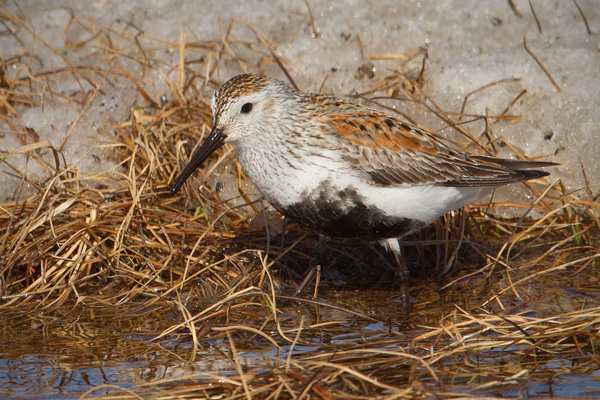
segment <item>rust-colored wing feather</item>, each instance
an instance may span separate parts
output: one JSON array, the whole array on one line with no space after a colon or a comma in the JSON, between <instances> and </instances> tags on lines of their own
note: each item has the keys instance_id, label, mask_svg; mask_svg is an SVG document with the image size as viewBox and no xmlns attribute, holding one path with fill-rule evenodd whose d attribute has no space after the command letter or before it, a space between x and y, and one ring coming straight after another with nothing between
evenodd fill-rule
<instances>
[{"instance_id":1,"label":"rust-colored wing feather","mask_svg":"<svg viewBox=\"0 0 600 400\"><path fill-rule=\"evenodd\" d=\"M557 165L553 163L531 161L509 160L483 156L473 156L456 151L441 143L435 136L416 126L375 110L326 96L312 96L313 104L320 104L320 109L330 111L317 117L320 123L327 125L338 135L342 146L344 159L356 168L369 173L374 184L385 186L408 184L416 185L429 184L460 187L469 186L496 186L545 176L549 173L528 169L530 168Z\"/></svg>"}]
</instances>

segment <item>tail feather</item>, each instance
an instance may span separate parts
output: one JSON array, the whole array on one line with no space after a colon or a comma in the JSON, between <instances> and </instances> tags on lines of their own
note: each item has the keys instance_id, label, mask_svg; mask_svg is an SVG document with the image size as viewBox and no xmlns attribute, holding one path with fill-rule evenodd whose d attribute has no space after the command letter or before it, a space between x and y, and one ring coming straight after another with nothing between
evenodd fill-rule
<instances>
[{"instance_id":1,"label":"tail feather","mask_svg":"<svg viewBox=\"0 0 600 400\"><path fill-rule=\"evenodd\" d=\"M531 180L543 177L548 176L549 172L532 169L533 168L555 166L560 164L542 161L529 161L506 159L483 156L470 156L471 159L482 163L473 167L473 173L469 176L463 176L459 179L437 183L441 186L458 187L487 186L500 186L506 184Z\"/></svg>"},{"instance_id":2,"label":"tail feather","mask_svg":"<svg viewBox=\"0 0 600 400\"><path fill-rule=\"evenodd\" d=\"M510 159L497 158L485 156L472 156L472 158L485 162L494 163L507 168L515 170L519 170L533 168L537 168L555 166L561 165L553 162L539 161L529 161ZM545 173L546 174L540 176L545 176L549 174Z\"/></svg>"}]
</instances>

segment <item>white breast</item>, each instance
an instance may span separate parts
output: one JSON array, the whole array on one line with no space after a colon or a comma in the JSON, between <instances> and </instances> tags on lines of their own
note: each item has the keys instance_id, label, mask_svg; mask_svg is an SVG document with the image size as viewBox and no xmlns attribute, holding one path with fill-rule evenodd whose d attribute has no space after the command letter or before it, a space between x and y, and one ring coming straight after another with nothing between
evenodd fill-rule
<instances>
[{"instance_id":1,"label":"white breast","mask_svg":"<svg viewBox=\"0 0 600 400\"><path fill-rule=\"evenodd\" d=\"M267 152L256 149L236 149L238 158L244 170L267 201L271 203L286 206L296 203L304 195L314 190L325 180L332 179L332 175L339 175L335 171L343 168L343 164L337 165L330 159L319 156L308 156L300 160L294 157L284 157L279 151L277 155L272 152ZM346 186L350 182L341 182L334 178L338 182Z\"/></svg>"}]
</instances>

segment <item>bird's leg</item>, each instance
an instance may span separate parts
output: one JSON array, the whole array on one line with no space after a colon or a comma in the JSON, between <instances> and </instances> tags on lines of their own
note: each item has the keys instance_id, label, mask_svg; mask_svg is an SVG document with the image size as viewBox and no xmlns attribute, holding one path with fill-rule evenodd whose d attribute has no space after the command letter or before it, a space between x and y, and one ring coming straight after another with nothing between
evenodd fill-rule
<instances>
[{"instance_id":1,"label":"bird's leg","mask_svg":"<svg viewBox=\"0 0 600 400\"><path fill-rule=\"evenodd\" d=\"M409 272L404 258L402 254L400 244L398 239L388 239L382 242L382 243L388 250L392 252L395 258L397 265L395 272L396 277L398 278L400 289L400 300L402 304L402 309L406 314L410 314L411 308L409 290Z\"/></svg>"},{"instance_id":2,"label":"bird's leg","mask_svg":"<svg viewBox=\"0 0 600 400\"><path fill-rule=\"evenodd\" d=\"M324 264L325 258L325 242L327 241L327 237L322 234L319 234L319 240L317 250L317 264Z\"/></svg>"},{"instance_id":3,"label":"bird's leg","mask_svg":"<svg viewBox=\"0 0 600 400\"><path fill-rule=\"evenodd\" d=\"M283 220L283 224L281 238L280 247L283 249L285 246L285 239L287 228L287 224L288 218L284 216Z\"/></svg>"},{"instance_id":4,"label":"bird's leg","mask_svg":"<svg viewBox=\"0 0 600 400\"><path fill-rule=\"evenodd\" d=\"M271 238L271 234L269 230L269 226L266 214L263 195L260 196L261 211L263 216L263 220L266 232L267 239L266 252L266 257L267 259L268 257L270 252Z\"/></svg>"},{"instance_id":5,"label":"bird's leg","mask_svg":"<svg viewBox=\"0 0 600 400\"><path fill-rule=\"evenodd\" d=\"M327 239L327 237L319 233L319 241L317 247L316 263L313 265L311 267L303 281L296 291L294 297L298 296L303 292L314 277L316 276L317 278L315 285L315 293L313 298L316 298L317 289L320 279L321 264L324 264L324 254L325 242Z\"/></svg>"}]
</instances>

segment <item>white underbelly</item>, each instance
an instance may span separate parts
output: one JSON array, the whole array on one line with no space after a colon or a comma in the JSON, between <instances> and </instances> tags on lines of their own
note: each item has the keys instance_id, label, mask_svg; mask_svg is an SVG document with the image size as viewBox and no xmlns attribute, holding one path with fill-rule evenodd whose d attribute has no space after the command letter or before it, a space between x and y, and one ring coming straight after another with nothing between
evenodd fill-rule
<instances>
[{"instance_id":1,"label":"white underbelly","mask_svg":"<svg viewBox=\"0 0 600 400\"><path fill-rule=\"evenodd\" d=\"M263 155L252 152L243 152L238 155L245 171L266 200L277 207L286 207L302 201L320 198L320 191L327 190L327 196L335 197L336 193L355 188L365 206L378 208L391 217L403 218L430 223L442 215L468 204L493 191L494 187L451 187L431 185L402 185L382 187L372 184L368 173L360 173L344 162L318 156L308 157L301 160L285 159L283 155L276 157Z\"/></svg>"}]
</instances>

